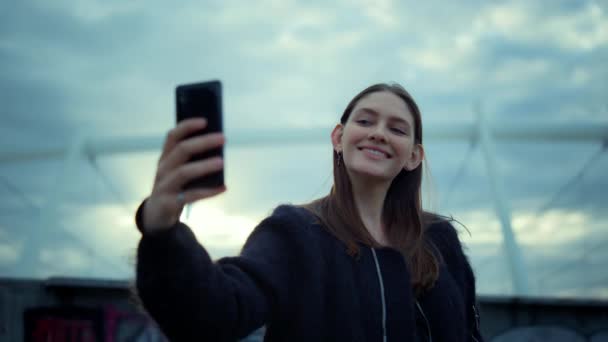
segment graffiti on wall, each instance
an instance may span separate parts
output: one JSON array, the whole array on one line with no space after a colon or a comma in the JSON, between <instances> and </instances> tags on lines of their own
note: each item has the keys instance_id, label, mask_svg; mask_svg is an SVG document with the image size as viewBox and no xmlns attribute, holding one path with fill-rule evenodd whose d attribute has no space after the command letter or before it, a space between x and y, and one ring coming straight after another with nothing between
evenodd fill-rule
<instances>
[{"instance_id":1,"label":"graffiti on wall","mask_svg":"<svg viewBox=\"0 0 608 342\"><path fill-rule=\"evenodd\" d=\"M45 342L49 341L58 342L109 342L134 341L163 342L167 340L157 328L152 321L142 314L118 309L111 306L103 308L69 307L39 307L27 309L24 313L24 336L26 342Z\"/></svg>"}]
</instances>

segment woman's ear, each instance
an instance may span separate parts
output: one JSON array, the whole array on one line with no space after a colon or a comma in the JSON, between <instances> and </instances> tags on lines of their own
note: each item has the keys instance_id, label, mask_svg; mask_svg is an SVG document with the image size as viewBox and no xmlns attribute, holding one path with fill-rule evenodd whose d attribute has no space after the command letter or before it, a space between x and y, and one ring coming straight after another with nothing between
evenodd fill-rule
<instances>
[{"instance_id":1,"label":"woman's ear","mask_svg":"<svg viewBox=\"0 0 608 342\"><path fill-rule=\"evenodd\" d=\"M342 150L342 146L341 142L343 131L343 125L341 124L337 124L335 128L333 130L331 134L331 138L333 147L336 152L341 152Z\"/></svg>"},{"instance_id":2,"label":"woman's ear","mask_svg":"<svg viewBox=\"0 0 608 342\"><path fill-rule=\"evenodd\" d=\"M404 167L406 171L410 171L416 169L420 164L424 158L425 154L424 149L422 144L415 144L410 155L410 157L406 162L405 167Z\"/></svg>"}]
</instances>

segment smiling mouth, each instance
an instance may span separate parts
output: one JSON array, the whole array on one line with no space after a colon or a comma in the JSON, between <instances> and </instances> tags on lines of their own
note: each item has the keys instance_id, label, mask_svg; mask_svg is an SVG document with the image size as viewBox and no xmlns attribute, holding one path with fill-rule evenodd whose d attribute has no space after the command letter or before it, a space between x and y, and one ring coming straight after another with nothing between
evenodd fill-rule
<instances>
[{"instance_id":1,"label":"smiling mouth","mask_svg":"<svg viewBox=\"0 0 608 342\"><path fill-rule=\"evenodd\" d=\"M365 151L369 152L374 155L386 157L387 159L392 157L389 154L379 150L370 148L363 147L358 149L361 151L365 150Z\"/></svg>"}]
</instances>

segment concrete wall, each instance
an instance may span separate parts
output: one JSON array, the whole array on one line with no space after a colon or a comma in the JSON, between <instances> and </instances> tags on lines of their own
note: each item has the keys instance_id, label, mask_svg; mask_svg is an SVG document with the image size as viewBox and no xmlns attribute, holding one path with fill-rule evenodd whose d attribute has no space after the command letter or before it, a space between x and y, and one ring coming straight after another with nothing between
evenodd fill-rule
<instances>
[{"instance_id":1,"label":"concrete wall","mask_svg":"<svg viewBox=\"0 0 608 342\"><path fill-rule=\"evenodd\" d=\"M152 321L139 311L130 295L129 284L121 281L110 281L54 278L46 281L0 279L0 341L35 341L46 336L53 335L60 341L67 336L79 336L78 340L117 341L161 341L165 340ZM479 297L483 334L486 340L499 342L512 341L590 341L595 342L608 341L608 302L596 301L493 297ZM245 340L250 341L260 341L264 333L258 332ZM24 334L25 326L24 315L27 311L29 318L28 334Z\"/></svg>"},{"instance_id":2,"label":"concrete wall","mask_svg":"<svg viewBox=\"0 0 608 342\"><path fill-rule=\"evenodd\" d=\"M567 341L579 341L608 342L608 301L561 299L524 298L491 297L481 297L479 301L482 321L481 326L483 335L486 339L498 342L513 341L550 341L554 342Z\"/></svg>"}]
</instances>

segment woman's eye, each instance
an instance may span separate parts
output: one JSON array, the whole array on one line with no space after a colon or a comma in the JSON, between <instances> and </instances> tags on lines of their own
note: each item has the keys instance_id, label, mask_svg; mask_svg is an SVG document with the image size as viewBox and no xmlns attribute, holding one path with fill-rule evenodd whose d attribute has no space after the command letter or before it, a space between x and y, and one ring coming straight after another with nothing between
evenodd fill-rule
<instances>
[{"instance_id":1,"label":"woman's eye","mask_svg":"<svg viewBox=\"0 0 608 342\"><path fill-rule=\"evenodd\" d=\"M370 124L370 121L365 119L360 119L356 121L358 122L357 123L361 124L362 125L366 125Z\"/></svg>"},{"instance_id":2,"label":"woman's eye","mask_svg":"<svg viewBox=\"0 0 608 342\"><path fill-rule=\"evenodd\" d=\"M405 135L408 133L404 130L399 128L393 128L392 131L400 135Z\"/></svg>"}]
</instances>

